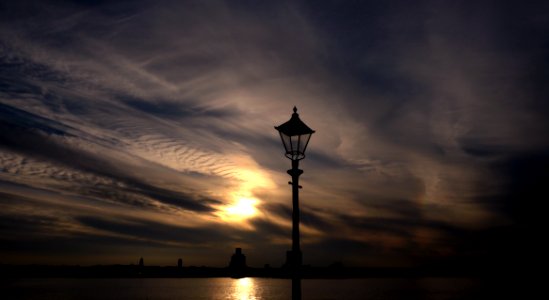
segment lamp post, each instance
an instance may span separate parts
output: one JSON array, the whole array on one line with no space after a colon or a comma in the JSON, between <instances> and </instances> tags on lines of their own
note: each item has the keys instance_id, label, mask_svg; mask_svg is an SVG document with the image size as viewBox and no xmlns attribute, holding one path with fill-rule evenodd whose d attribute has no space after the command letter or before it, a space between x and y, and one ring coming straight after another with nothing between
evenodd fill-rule
<instances>
[{"instance_id":1,"label":"lamp post","mask_svg":"<svg viewBox=\"0 0 549 300\"><path fill-rule=\"evenodd\" d=\"M300 220L299 201L299 176L304 172L299 167L299 161L305 158L305 151L311 136L315 131L308 127L304 122L300 120L296 107L294 106L292 115L290 120L275 128L279 133L285 149L285 156L292 161L292 168L286 172L291 176L292 181L288 183L292 185L292 249L290 254L288 263L292 269L292 300L301 299L301 291L300 270L302 263L302 255L300 247L300 237L299 224Z\"/></svg>"}]
</instances>

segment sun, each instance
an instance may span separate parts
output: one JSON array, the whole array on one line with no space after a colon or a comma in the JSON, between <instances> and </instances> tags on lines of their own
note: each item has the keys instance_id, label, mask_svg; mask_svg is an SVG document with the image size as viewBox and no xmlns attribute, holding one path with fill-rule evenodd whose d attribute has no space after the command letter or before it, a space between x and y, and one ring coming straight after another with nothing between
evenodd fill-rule
<instances>
[{"instance_id":1,"label":"sun","mask_svg":"<svg viewBox=\"0 0 549 300\"><path fill-rule=\"evenodd\" d=\"M221 198L223 203L216 206L216 211L215 215L224 222L234 223L238 223L238 225L252 229L251 224L247 220L255 217L261 212L258 208L262 203L262 199L256 197L256 195L271 190L277 186L274 183L267 172L263 171L252 159L246 157L239 160L234 160L242 166L235 169L231 176L232 184L227 186L225 190L219 193L216 197Z\"/></svg>"},{"instance_id":2,"label":"sun","mask_svg":"<svg viewBox=\"0 0 549 300\"><path fill-rule=\"evenodd\" d=\"M256 214L255 203L256 205L257 200L255 200L247 198L241 198L233 205L228 207L227 209L227 213L232 215L244 217L250 217Z\"/></svg>"},{"instance_id":3,"label":"sun","mask_svg":"<svg viewBox=\"0 0 549 300\"><path fill-rule=\"evenodd\" d=\"M222 218L229 221L242 221L242 220L254 217L258 212L256 206L259 202L257 199L245 197L238 197L232 204L225 207L221 215Z\"/></svg>"}]
</instances>

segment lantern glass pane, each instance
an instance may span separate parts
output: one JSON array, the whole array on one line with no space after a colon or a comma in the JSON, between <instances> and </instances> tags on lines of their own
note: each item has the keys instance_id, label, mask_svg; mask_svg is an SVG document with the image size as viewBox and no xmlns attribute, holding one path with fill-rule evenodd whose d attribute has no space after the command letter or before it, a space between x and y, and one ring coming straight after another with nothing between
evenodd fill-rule
<instances>
[{"instance_id":1,"label":"lantern glass pane","mask_svg":"<svg viewBox=\"0 0 549 300\"><path fill-rule=\"evenodd\" d=\"M305 134L301 135L299 146L299 153L304 154L310 138L311 136L311 134Z\"/></svg>"},{"instance_id":2,"label":"lantern glass pane","mask_svg":"<svg viewBox=\"0 0 549 300\"><path fill-rule=\"evenodd\" d=\"M298 146L299 136L295 135L290 137L291 141L291 150L292 154L296 154L299 148Z\"/></svg>"},{"instance_id":3,"label":"lantern glass pane","mask_svg":"<svg viewBox=\"0 0 549 300\"><path fill-rule=\"evenodd\" d=\"M284 134L281 131L280 133L281 139L285 148L286 153L292 152L291 151L291 146L290 138L289 136Z\"/></svg>"}]
</instances>

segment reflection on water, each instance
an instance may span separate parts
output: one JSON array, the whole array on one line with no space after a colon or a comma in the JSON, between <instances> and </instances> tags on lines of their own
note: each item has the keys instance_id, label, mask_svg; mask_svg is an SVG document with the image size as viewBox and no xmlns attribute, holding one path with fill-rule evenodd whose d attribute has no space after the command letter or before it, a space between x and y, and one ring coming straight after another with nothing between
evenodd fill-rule
<instances>
[{"instance_id":1,"label":"reflection on water","mask_svg":"<svg viewBox=\"0 0 549 300\"><path fill-rule=\"evenodd\" d=\"M248 278L241 278L234 281L233 290L234 291L231 299L240 300L254 300L258 299L257 294L257 287L255 281L255 279L247 277Z\"/></svg>"},{"instance_id":2,"label":"reflection on water","mask_svg":"<svg viewBox=\"0 0 549 300\"><path fill-rule=\"evenodd\" d=\"M14 279L0 281L0 295L1 299L42 300L78 299L93 300L131 300L138 299L185 300L250 300L291 300L291 281L286 279L254 278L233 279L229 278L117 278L95 279L43 278L41 279ZM302 281L303 299L314 300L339 299L350 300L376 299L405 300L498 299L510 298L502 296L514 295L515 283L502 281L500 277L493 281L487 281L470 278L366 278L362 279L341 279L337 280L321 279L307 279ZM518 299L535 299L526 290L520 289L521 297L511 297Z\"/></svg>"}]
</instances>

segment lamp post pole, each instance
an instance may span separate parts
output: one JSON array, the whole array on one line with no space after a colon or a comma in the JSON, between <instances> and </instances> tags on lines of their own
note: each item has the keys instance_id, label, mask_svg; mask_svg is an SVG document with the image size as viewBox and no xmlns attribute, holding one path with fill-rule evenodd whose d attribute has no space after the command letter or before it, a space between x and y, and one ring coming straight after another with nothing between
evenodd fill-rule
<instances>
[{"instance_id":1,"label":"lamp post pole","mask_svg":"<svg viewBox=\"0 0 549 300\"><path fill-rule=\"evenodd\" d=\"M302 255L300 247L300 234L299 225L300 221L299 198L299 177L304 171L299 169L299 160L292 160L292 168L286 172L292 177L292 203L293 207L292 212L292 250L291 254L292 272L292 299L295 300L301 299L301 278L300 274L302 262Z\"/></svg>"},{"instance_id":2,"label":"lamp post pole","mask_svg":"<svg viewBox=\"0 0 549 300\"><path fill-rule=\"evenodd\" d=\"M292 160L292 168L286 172L292 177L292 209L292 257L294 266L301 266L302 261L302 257L300 247L300 232L299 225L300 221L299 198L299 188L301 188L299 185L299 177L304 171L299 169L299 160Z\"/></svg>"},{"instance_id":3,"label":"lamp post pole","mask_svg":"<svg viewBox=\"0 0 549 300\"><path fill-rule=\"evenodd\" d=\"M292 186L292 249L288 258L288 262L292 275L292 300L301 300L301 277L302 255L300 247L300 234L299 225L300 221L299 198L299 176L304 172L299 167L299 160L305 159L305 152L311 136L315 131L310 128L300 119L295 106L290 120L275 128L279 132L285 151L285 156L292 160L292 168L286 172L291 176L293 181L289 182Z\"/></svg>"}]
</instances>

